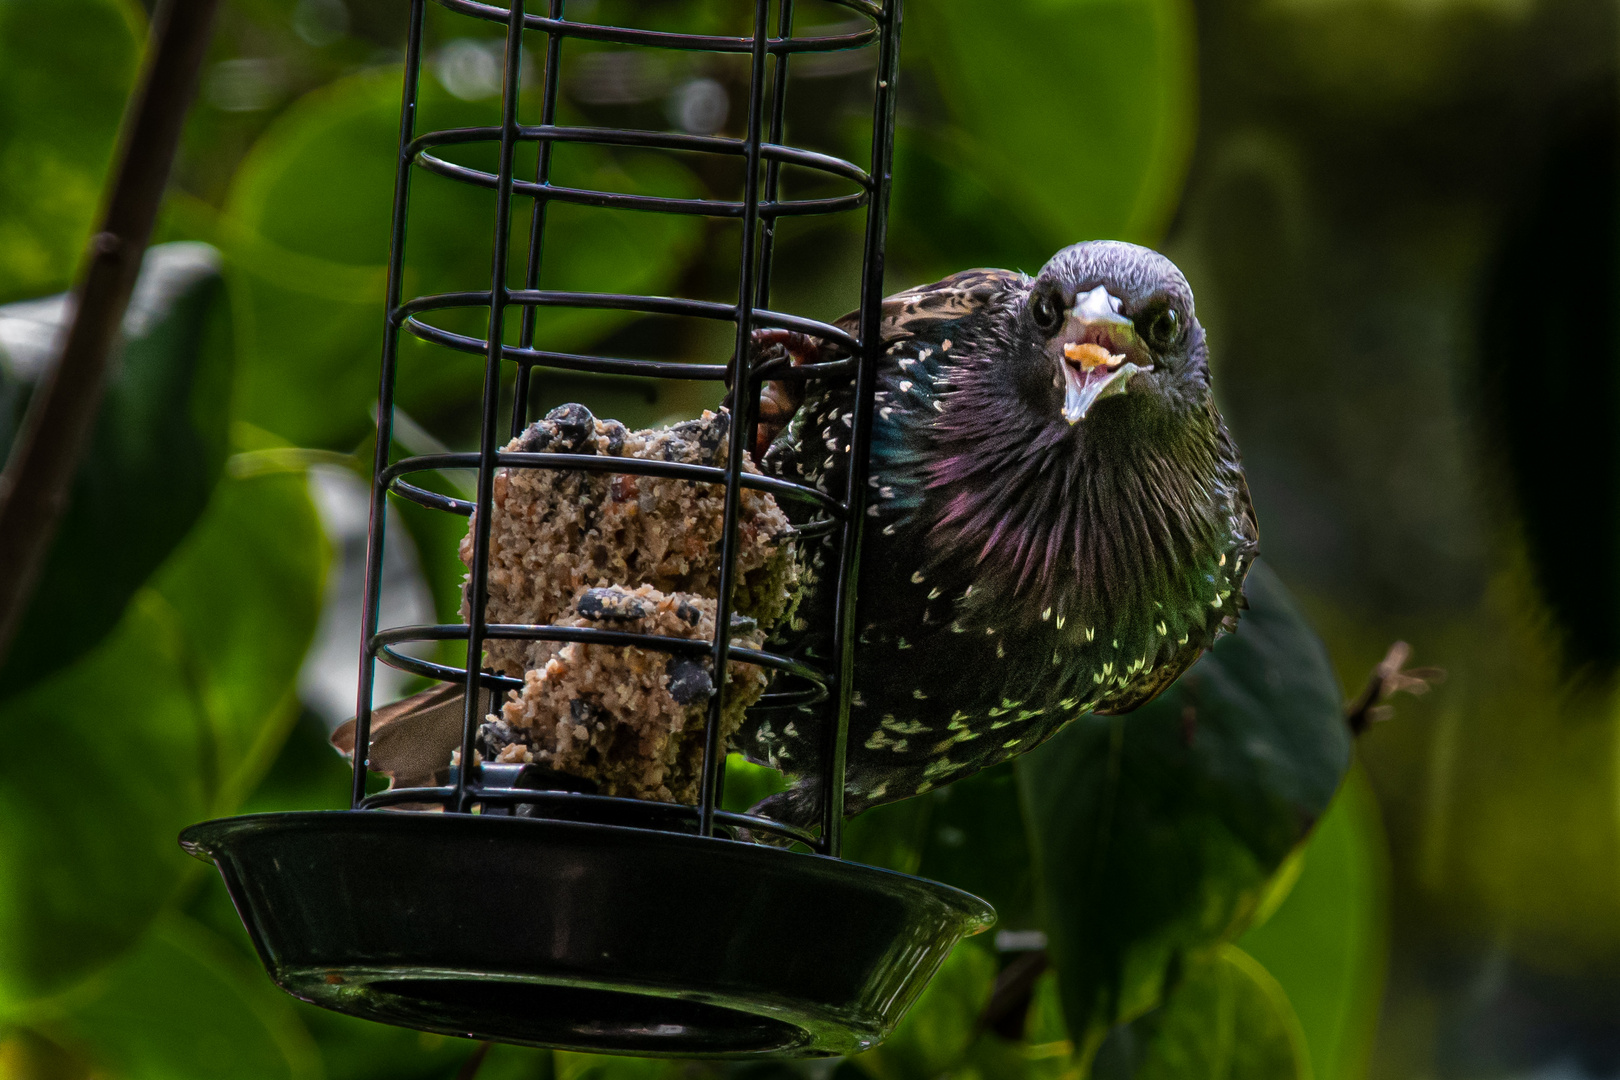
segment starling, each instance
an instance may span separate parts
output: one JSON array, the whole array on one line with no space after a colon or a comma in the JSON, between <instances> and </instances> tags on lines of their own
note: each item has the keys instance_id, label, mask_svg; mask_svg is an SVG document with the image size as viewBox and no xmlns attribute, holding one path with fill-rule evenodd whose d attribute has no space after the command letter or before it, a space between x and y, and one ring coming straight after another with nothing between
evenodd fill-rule
<instances>
[{"instance_id":1,"label":"starling","mask_svg":"<svg viewBox=\"0 0 1620 1080\"><path fill-rule=\"evenodd\" d=\"M885 300L871 442L868 507L856 602L857 633L847 758L846 813L921 794L1035 747L1077 715L1124 713L1151 700L1175 680L1237 617L1245 574L1257 552L1257 528L1239 456L1211 395L1206 342L1185 277L1167 258L1134 244L1100 241L1066 247L1034 277L994 268L967 271ZM851 380L798 383L783 378L761 394L762 471L839 495L845 490L856 399ZM800 778L756 809L777 819L808 825L819 819L820 714L804 708L795 713L756 711L737 738L744 754ZM826 659L831 605L836 563L831 538L802 551L805 594L799 614L774 645ZM801 335L763 330L754 343L761 360L797 365L838 359L837 346Z\"/></svg>"}]
</instances>

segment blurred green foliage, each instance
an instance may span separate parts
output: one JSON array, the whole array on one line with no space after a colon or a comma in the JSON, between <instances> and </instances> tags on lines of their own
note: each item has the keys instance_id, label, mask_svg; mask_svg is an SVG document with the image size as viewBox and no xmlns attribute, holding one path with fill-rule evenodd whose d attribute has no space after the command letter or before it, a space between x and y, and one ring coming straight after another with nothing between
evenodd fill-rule
<instances>
[{"instance_id":1,"label":"blurred green foliage","mask_svg":"<svg viewBox=\"0 0 1620 1080\"><path fill-rule=\"evenodd\" d=\"M317 626L328 554L303 470L314 459L366 471L381 338L404 5L383 0L228 0L162 234L217 247L223 268L171 281L157 321L134 331L26 637L0 681L0 720L13 739L0 774L0 1077L448 1079L476 1052L472 1043L354 1021L284 997L263 978L219 883L179 852L173 837L188 822L237 811L341 806L348 774L294 694L298 668ZM1049 934L1052 965L986 938L963 943L885 1045L832 1066L666 1062L494 1047L478 1068L483 1079L670 1080L705 1077L1020 1080L1097 1077L1344 1078L1363 1076L1386 944L1383 835L1364 783L1351 784L1328 809L1350 757L1336 681L1312 630L1264 567L1251 575L1249 621L1158 704L1129 719L1087 718L1026 759L852 821L850 857L957 885L992 900L1006 929ZM956 1L910 5L889 283L900 287L976 264L1034 268L1061 245L1096 235L1155 242L1175 214L1196 133L1194 14L1178 0L1029 0L998 6ZM0 0L0 300L63 289L87 234L145 18L131 2ZM730 223L553 206L541 277L542 287L728 297L738 235ZM571 42L561 109L571 122L661 128L688 123L683 94L707 80L730 106L714 127L735 134L747 72L730 58L656 58ZM405 294L487 288L491 193L414 173ZM406 338L400 353L401 446L470 446L483 359ZM420 129L496 123L491 28L431 7ZM808 220L782 223L772 305L825 318L852 307L858 223ZM864 162L872 67L838 55L797 60L788 139ZM542 315L537 340L550 349L717 362L731 347L724 328L577 311ZM553 172L558 183L667 195L729 194L736 172L705 162L565 145ZM535 407L577 398L635 425L688 413L719 398L720 387L541 374ZM440 614L453 619L459 599L458 519L400 507ZM664 7L572 0L578 17L739 33L747 6L727 0ZM733 761L727 797L740 808L771 788L775 774ZM434 326L479 336L482 310L434 314ZM490 168L487 146L444 149L459 164ZM789 169L783 186L795 195L827 193ZM838 17L807 3L799 29ZM427 485L454 492L462 477L427 477Z\"/></svg>"},{"instance_id":2,"label":"blurred green foliage","mask_svg":"<svg viewBox=\"0 0 1620 1080\"><path fill-rule=\"evenodd\" d=\"M1188 1077L1310 1076L1305 1040L1282 988L1264 968L1235 946L1226 945L1193 966L1166 1004L1129 1030L1129 1038L1118 1038L1116 1053L1098 1062L1098 1079L1113 1075L1159 1080Z\"/></svg>"},{"instance_id":3,"label":"blurred green foliage","mask_svg":"<svg viewBox=\"0 0 1620 1080\"><path fill-rule=\"evenodd\" d=\"M31 0L8 0L0 5L0 193L0 302L59 291L69 284L76 255L93 223L124 103L133 80L146 20L138 7L126 0L62 0L48 4Z\"/></svg>"},{"instance_id":4,"label":"blurred green foliage","mask_svg":"<svg viewBox=\"0 0 1620 1080\"><path fill-rule=\"evenodd\" d=\"M75 481L70 508L12 646L0 666L0 695L16 693L72 661L113 629L130 598L200 517L221 474L225 456L233 355L229 306L216 252L202 245L181 243L158 247L146 265L148 285L133 299L120 365L110 378L91 441ZM120 555L100 573L86 574L85 568L100 561L109 536L118 537Z\"/></svg>"},{"instance_id":5,"label":"blurred green foliage","mask_svg":"<svg viewBox=\"0 0 1620 1080\"><path fill-rule=\"evenodd\" d=\"M377 302L386 274L400 100L398 69L365 72L322 88L288 110L257 142L238 172L219 223L233 262L237 306L244 320L237 410L243 418L301 445L351 448L371 422L381 324ZM575 207L557 206L547 222L546 280L548 288L658 294L668 291L694 252L700 228L697 218L660 215L583 215ZM420 171L413 177L406 296L461 291L489 278L487 229L495 198L487 191ZM695 195L695 181L679 164L654 156L621 162L589 146L566 146L556 154L553 176L558 184L674 196ZM482 355L454 354L407 337L400 358L400 408L429 415L447 401L474 401L482 381ZM559 309L543 313L538 328L548 349L577 351L627 320L624 313ZM459 101L428 80L424 89L419 130L499 124L498 103ZM487 314L479 311L426 316L435 325L481 338ZM481 154L440 152L462 164L494 167L486 146ZM521 287L521 263L514 262L510 286Z\"/></svg>"},{"instance_id":6,"label":"blurred green foliage","mask_svg":"<svg viewBox=\"0 0 1620 1080\"><path fill-rule=\"evenodd\" d=\"M1098 1046L1111 1029L1156 1007L1188 968L1245 927L1260 906L1265 885L1327 807L1348 764L1350 736L1326 653L1271 570L1261 561L1250 572L1245 587L1249 602L1240 633L1225 637L1160 698L1124 717L1080 717L1018 763L1052 947L1071 1032L1084 1053Z\"/></svg>"},{"instance_id":7,"label":"blurred green foliage","mask_svg":"<svg viewBox=\"0 0 1620 1080\"><path fill-rule=\"evenodd\" d=\"M1276 910L1257 913L1256 922L1236 943L1276 979L1298 1017L1309 1053L1314 1080L1345 1080L1366 1075L1383 985L1387 935L1388 858L1377 805L1365 774L1354 768L1309 840L1272 883L1285 887Z\"/></svg>"}]
</instances>

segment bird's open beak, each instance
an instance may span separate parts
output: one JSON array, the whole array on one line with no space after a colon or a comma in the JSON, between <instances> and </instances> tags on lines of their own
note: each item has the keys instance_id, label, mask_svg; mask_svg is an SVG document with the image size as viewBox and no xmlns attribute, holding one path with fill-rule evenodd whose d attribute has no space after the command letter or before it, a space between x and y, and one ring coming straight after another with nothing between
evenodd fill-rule
<instances>
[{"instance_id":1,"label":"bird's open beak","mask_svg":"<svg viewBox=\"0 0 1620 1080\"><path fill-rule=\"evenodd\" d=\"M1121 301L1099 286L1077 298L1069 312L1065 326L1055 343L1061 354L1057 359L1065 389L1063 416L1072 425L1085 418L1099 400L1124 392L1133 375L1152 368L1150 354L1138 337L1132 322L1121 314Z\"/></svg>"}]
</instances>

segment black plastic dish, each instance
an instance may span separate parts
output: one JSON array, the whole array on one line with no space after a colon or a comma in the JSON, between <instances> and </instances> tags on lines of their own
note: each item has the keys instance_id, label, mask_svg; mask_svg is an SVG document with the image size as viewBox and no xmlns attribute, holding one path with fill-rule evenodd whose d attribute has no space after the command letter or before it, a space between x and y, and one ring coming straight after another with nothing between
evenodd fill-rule
<instances>
[{"instance_id":1,"label":"black plastic dish","mask_svg":"<svg viewBox=\"0 0 1620 1080\"><path fill-rule=\"evenodd\" d=\"M253 815L205 822L185 829L180 842L191 855L216 863L271 978L291 994L321 1006L374 1020L454 1035L594 1052L697 1057L808 1056L858 1052L885 1038L957 941L992 925L995 912L975 896L929 881L828 858L723 839L543 818L351 810Z\"/></svg>"}]
</instances>

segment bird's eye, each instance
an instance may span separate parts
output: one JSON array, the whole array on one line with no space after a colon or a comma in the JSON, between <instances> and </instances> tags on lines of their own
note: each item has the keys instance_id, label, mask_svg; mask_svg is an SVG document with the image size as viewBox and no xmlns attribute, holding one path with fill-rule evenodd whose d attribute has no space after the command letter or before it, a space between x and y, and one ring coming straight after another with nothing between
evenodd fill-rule
<instances>
[{"instance_id":1,"label":"bird's eye","mask_svg":"<svg viewBox=\"0 0 1620 1080\"><path fill-rule=\"evenodd\" d=\"M1051 292L1040 291L1032 298L1030 307L1031 315L1038 329L1047 334L1055 333L1061 324L1062 318L1061 306Z\"/></svg>"},{"instance_id":2,"label":"bird's eye","mask_svg":"<svg viewBox=\"0 0 1620 1080\"><path fill-rule=\"evenodd\" d=\"M1178 313L1172 308L1166 307L1157 313L1149 324L1145 335L1153 348L1160 350L1166 349L1175 343L1180 331L1180 322Z\"/></svg>"}]
</instances>

